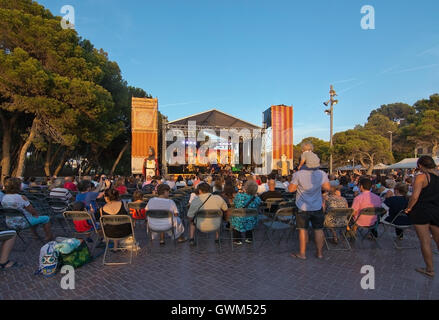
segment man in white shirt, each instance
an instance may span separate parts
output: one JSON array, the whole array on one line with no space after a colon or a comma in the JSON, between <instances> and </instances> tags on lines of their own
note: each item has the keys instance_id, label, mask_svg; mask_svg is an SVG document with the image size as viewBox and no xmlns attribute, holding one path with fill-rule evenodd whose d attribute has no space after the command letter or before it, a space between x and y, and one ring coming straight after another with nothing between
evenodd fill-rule
<instances>
[{"instance_id":1,"label":"man in white shirt","mask_svg":"<svg viewBox=\"0 0 439 320\"><path fill-rule=\"evenodd\" d=\"M171 190L175 190L176 189L176 185L175 180L173 175L168 175L170 176L167 176L165 181L164 183L168 185L169 185L169 186Z\"/></svg>"},{"instance_id":2,"label":"man in white shirt","mask_svg":"<svg viewBox=\"0 0 439 320\"><path fill-rule=\"evenodd\" d=\"M146 207L146 211L153 210L163 210L172 212L174 214L173 221L174 230L175 238L178 238L179 243L183 242L187 240L184 236L184 227L181 220L178 216L178 210L174 201L169 198L170 187L166 184L161 184L157 187L158 197L153 198L149 200ZM171 226L172 220L157 219L148 217L148 223L151 228L155 230L167 230ZM163 245L165 244L164 232L160 232L160 244ZM156 237L157 233L153 231L152 236L153 240ZM168 231L168 235L172 238L172 231Z\"/></svg>"},{"instance_id":3,"label":"man in white shirt","mask_svg":"<svg viewBox=\"0 0 439 320\"><path fill-rule=\"evenodd\" d=\"M49 195L50 198L55 198L64 201L69 201L72 197L72 195L68 189L61 187L63 186L63 182L59 180L57 180L51 187L51 189Z\"/></svg>"},{"instance_id":4,"label":"man in white shirt","mask_svg":"<svg viewBox=\"0 0 439 320\"><path fill-rule=\"evenodd\" d=\"M267 191L268 191L267 178L266 176L261 176L261 185L258 186L258 189L257 194L259 195Z\"/></svg>"}]
</instances>

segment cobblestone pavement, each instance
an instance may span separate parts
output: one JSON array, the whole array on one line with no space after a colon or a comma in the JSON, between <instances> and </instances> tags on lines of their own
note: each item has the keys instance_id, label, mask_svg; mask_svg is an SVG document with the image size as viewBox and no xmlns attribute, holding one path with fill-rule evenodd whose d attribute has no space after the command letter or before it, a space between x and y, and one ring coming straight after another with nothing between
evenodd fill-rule
<instances>
[{"instance_id":1,"label":"cobblestone pavement","mask_svg":"<svg viewBox=\"0 0 439 320\"><path fill-rule=\"evenodd\" d=\"M24 244L18 239L10 258L23 264L22 268L14 270L0 271L0 299L146 299L150 300L163 299L225 299L229 300L242 299L380 299L439 299L439 278L431 280L414 271L415 268L424 266L420 250L397 250L393 248L391 240L393 232L380 238L381 248L377 248L375 244L368 240L354 244L352 251L324 251L324 260L319 260L314 255L314 245L311 240L308 249L308 259L304 261L290 257L290 252L298 249L297 233L288 243L284 238L279 246L276 240L274 245L267 241L260 247L265 228L261 226L257 230L255 246L244 244L231 252L230 240L224 240L221 253L219 253L213 239L201 239L198 248L191 248L188 243L177 244L176 252L169 238L165 247L147 241L145 230L140 226L136 226L136 233L141 249L131 265L102 266L102 249L97 249L98 257L92 262L76 270L76 288L72 290L63 290L60 286L62 274L49 278L34 275L38 262L40 242L31 239L29 233L23 233L30 244L23 253ZM372 265L375 269L375 290L362 290L360 283L363 276L360 271L363 265ZM129 255L124 252L111 255L110 259L126 259ZM439 254L434 256L435 265L439 265ZM64 235L61 228L54 229L58 235ZM229 234L224 232L223 237L227 238Z\"/></svg>"}]
</instances>

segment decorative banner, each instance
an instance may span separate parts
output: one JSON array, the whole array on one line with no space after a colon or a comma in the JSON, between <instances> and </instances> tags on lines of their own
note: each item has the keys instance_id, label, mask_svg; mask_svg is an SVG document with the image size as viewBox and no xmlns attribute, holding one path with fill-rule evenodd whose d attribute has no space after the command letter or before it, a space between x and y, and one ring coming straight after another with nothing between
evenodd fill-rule
<instances>
[{"instance_id":1,"label":"decorative banner","mask_svg":"<svg viewBox=\"0 0 439 320\"><path fill-rule=\"evenodd\" d=\"M283 160L284 163L286 159L289 163L289 169L292 169L293 157L293 106L277 105L279 106L271 106L272 145L273 159L274 169L280 169L281 166L278 164Z\"/></svg>"},{"instance_id":2,"label":"decorative banner","mask_svg":"<svg viewBox=\"0 0 439 320\"><path fill-rule=\"evenodd\" d=\"M158 99L138 98L133 97L132 102L132 174L142 174L144 161L148 156L149 147L152 147L155 154L155 158L157 158L158 150Z\"/></svg>"}]
</instances>

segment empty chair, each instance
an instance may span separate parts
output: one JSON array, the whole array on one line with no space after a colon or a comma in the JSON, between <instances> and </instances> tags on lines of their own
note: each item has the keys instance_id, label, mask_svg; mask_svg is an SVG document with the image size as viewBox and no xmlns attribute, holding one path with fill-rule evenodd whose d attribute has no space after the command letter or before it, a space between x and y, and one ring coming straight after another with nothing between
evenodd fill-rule
<instances>
[{"instance_id":1,"label":"empty chair","mask_svg":"<svg viewBox=\"0 0 439 320\"><path fill-rule=\"evenodd\" d=\"M288 243L289 236L292 235L295 229L295 215L296 209L293 207L284 207L278 209L275 214L271 221L263 222L266 228L262 242L261 248L267 238L274 246L273 235L277 232L281 232L278 245L281 242L283 234L287 231L287 241Z\"/></svg>"}]
</instances>

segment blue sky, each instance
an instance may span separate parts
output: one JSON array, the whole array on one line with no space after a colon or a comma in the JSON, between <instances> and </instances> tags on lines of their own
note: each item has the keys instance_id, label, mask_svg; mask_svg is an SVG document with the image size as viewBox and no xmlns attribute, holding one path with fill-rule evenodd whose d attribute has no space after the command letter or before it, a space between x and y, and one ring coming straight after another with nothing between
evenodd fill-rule
<instances>
[{"instance_id":1,"label":"blue sky","mask_svg":"<svg viewBox=\"0 0 439 320\"><path fill-rule=\"evenodd\" d=\"M41 0L37 1L59 16L62 5L71 5L75 8L77 32L83 37L91 40L94 45L108 52L110 59L117 62L130 85L140 87L159 99L159 109L171 120L215 108L261 126L263 111L275 104L294 105L294 143L305 137L312 135L329 141L329 118L324 112L330 84L334 84L340 100L334 112L335 131L342 131L364 123L371 111L383 104L398 102L412 103L439 91L439 0L410 1L388 0L384 1L358 0L317 1L201 0L156 0ZM360 10L363 5L372 5L375 9L375 30L362 30L360 24L362 16Z\"/></svg>"}]
</instances>

